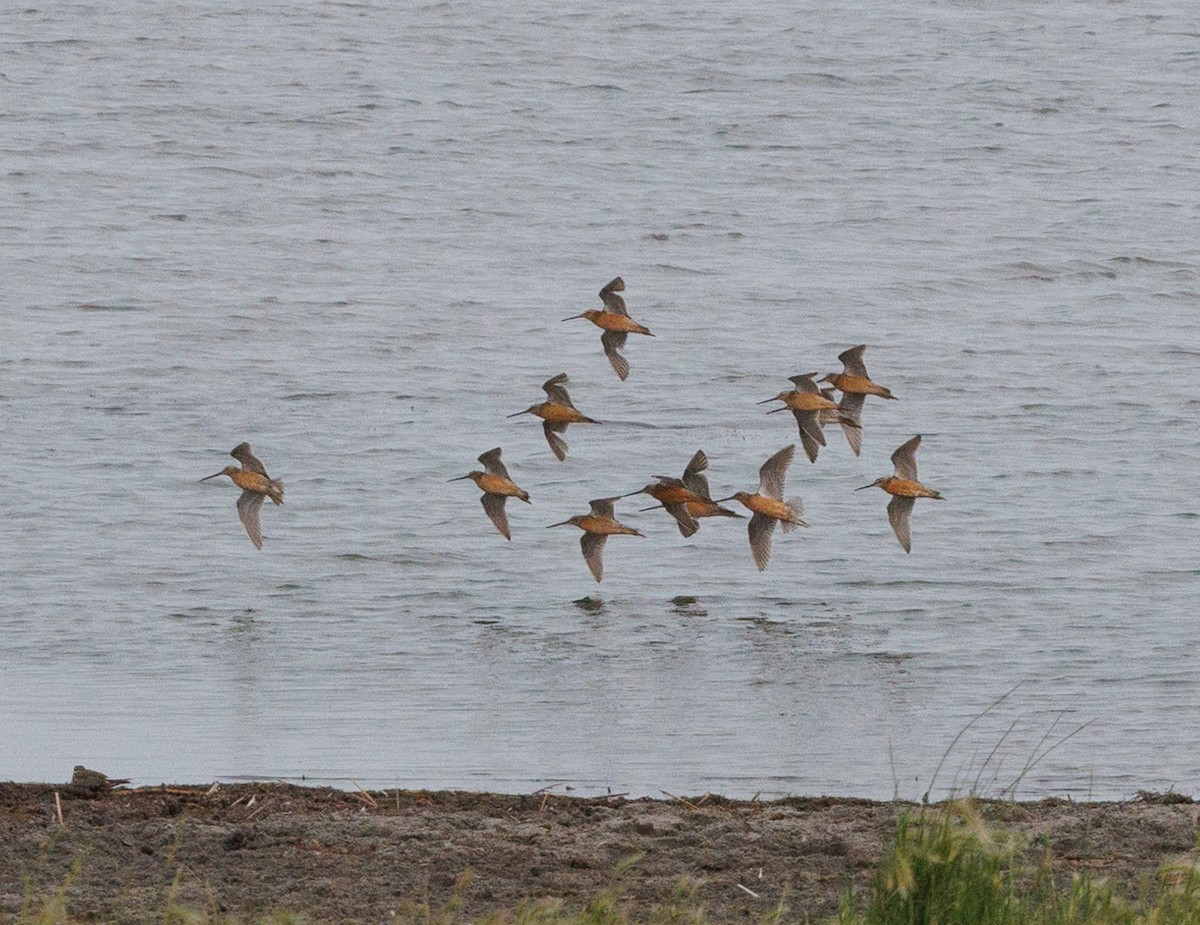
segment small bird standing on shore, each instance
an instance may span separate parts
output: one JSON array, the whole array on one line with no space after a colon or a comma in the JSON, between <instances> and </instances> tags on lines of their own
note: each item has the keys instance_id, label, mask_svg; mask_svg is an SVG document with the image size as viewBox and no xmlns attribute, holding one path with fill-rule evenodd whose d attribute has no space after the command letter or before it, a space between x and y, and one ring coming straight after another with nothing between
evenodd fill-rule
<instances>
[{"instance_id":1,"label":"small bird standing on shore","mask_svg":"<svg viewBox=\"0 0 1200 925\"><path fill-rule=\"evenodd\" d=\"M891 456L895 469L895 475L882 477L870 484L856 489L861 490L872 487L879 487L893 496L887 508L890 523L898 540L907 554L911 551L911 514L917 497L945 500L939 492L922 485L918 480L917 467L915 456L922 436L916 435L898 448Z\"/></svg>"},{"instance_id":2,"label":"small bird standing on shore","mask_svg":"<svg viewBox=\"0 0 1200 925\"><path fill-rule=\"evenodd\" d=\"M234 483L243 490L237 501L237 508L240 519L250 539L257 549L262 549L262 538L260 520L260 511L265 498L269 497L276 505L282 505L284 487L282 481L270 479L261 461L253 453L248 442L243 442L230 451L230 455L239 460L241 468L229 466L214 474L199 480L201 482L227 474Z\"/></svg>"},{"instance_id":3,"label":"small bird standing on shore","mask_svg":"<svg viewBox=\"0 0 1200 925\"><path fill-rule=\"evenodd\" d=\"M895 400L895 396L886 388L872 381L869 376L863 360L866 344L847 349L837 357L844 365L843 373L832 373L825 376L820 382L829 382L837 389L843 393L839 408L844 416L860 424L866 396L873 395L886 399ZM847 437L853 449L856 445L847 430ZM861 444L861 433L858 442Z\"/></svg>"},{"instance_id":4,"label":"small bird standing on shore","mask_svg":"<svg viewBox=\"0 0 1200 925\"><path fill-rule=\"evenodd\" d=\"M465 475L448 480L452 481L471 479L484 493L481 497L481 503L487 515L506 540L511 540L505 505L507 497L516 497L527 503L531 503L528 492L518 487L511 479L504 464L501 460L501 448L497 447L478 456L478 460L484 467L484 471L473 470Z\"/></svg>"},{"instance_id":5,"label":"small bird standing on shore","mask_svg":"<svg viewBox=\"0 0 1200 925\"><path fill-rule=\"evenodd\" d=\"M615 518L614 505L618 497L590 500L591 512L587 514L574 516L565 521L550 525L549 528L570 525L575 526L585 531L581 539L581 546L584 558L596 581L601 582L603 575L603 550L607 537L611 535L623 535L644 536L641 532L618 522Z\"/></svg>"},{"instance_id":6,"label":"small bird standing on shore","mask_svg":"<svg viewBox=\"0 0 1200 925\"><path fill-rule=\"evenodd\" d=\"M842 413L837 402L822 394L815 381L816 372L789 377L795 388L789 391L782 391L775 396L757 403L762 404L772 401L782 401L785 406L766 412L770 414L791 409L795 417L802 445L811 463L815 462L820 448L826 445L822 427L822 413L836 414L835 419L844 426L859 428L859 424L853 419Z\"/></svg>"},{"instance_id":7,"label":"small bird standing on shore","mask_svg":"<svg viewBox=\"0 0 1200 925\"><path fill-rule=\"evenodd\" d=\"M654 476L658 481L624 497L645 493L658 500L661 504L642 510L647 511L663 508L676 519L680 532L685 538L693 535L699 529L698 518L714 516L741 517L737 513L722 507L712 500L707 477L702 474L708 468L708 459L703 450L698 450L691 459L681 478Z\"/></svg>"},{"instance_id":8,"label":"small bird standing on shore","mask_svg":"<svg viewBox=\"0 0 1200 925\"><path fill-rule=\"evenodd\" d=\"M767 460L760 469L760 487L757 493L738 492L728 498L719 500L736 500L753 512L748 526L749 540L755 563L760 571L765 569L770 557L772 536L776 523L782 524L783 530L789 532L800 526L810 526L802 520L803 504L799 497L783 501L783 493L787 470L794 456L795 444L789 444Z\"/></svg>"},{"instance_id":9,"label":"small bird standing on shore","mask_svg":"<svg viewBox=\"0 0 1200 925\"><path fill-rule=\"evenodd\" d=\"M561 373L544 382L542 386L548 397L547 401L535 404L524 410L507 416L511 418L526 414L531 414L543 418L543 428L546 439L555 456L561 461L566 458L567 442L559 435L565 432L568 425L574 423L590 423L595 424L599 422L584 415L575 408L565 386L568 380L567 373Z\"/></svg>"},{"instance_id":10,"label":"small bird standing on shore","mask_svg":"<svg viewBox=\"0 0 1200 925\"><path fill-rule=\"evenodd\" d=\"M95 793L109 791L118 786L129 784L130 779L111 779L101 772L89 769L81 765L76 765L73 770L73 774L70 783L72 787Z\"/></svg>"},{"instance_id":11,"label":"small bird standing on shore","mask_svg":"<svg viewBox=\"0 0 1200 925\"><path fill-rule=\"evenodd\" d=\"M624 300L618 293L626 289L622 277L616 277L603 287L599 294L605 306L603 310L591 310L563 319L564 321L585 318L604 330L601 340L604 351L620 380L626 380L630 370L629 362L617 351L624 348L629 333L653 336L649 329L636 322L629 316Z\"/></svg>"}]
</instances>

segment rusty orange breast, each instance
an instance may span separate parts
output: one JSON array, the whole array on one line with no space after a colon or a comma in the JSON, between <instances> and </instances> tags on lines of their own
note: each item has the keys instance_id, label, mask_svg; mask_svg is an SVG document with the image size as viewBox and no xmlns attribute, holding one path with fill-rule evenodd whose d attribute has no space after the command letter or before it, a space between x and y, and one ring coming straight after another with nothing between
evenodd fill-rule
<instances>
[{"instance_id":1,"label":"rusty orange breast","mask_svg":"<svg viewBox=\"0 0 1200 925\"><path fill-rule=\"evenodd\" d=\"M551 423L576 423L585 421L587 417L574 408L552 402L545 402L538 406L533 413Z\"/></svg>"},{"instance_id":2,"label":"rusty orange breast","mask_svg":"<svg viewBox=\"0 0 1200 925\"><path fill-rule=\"evenodd\" d=\"M783 399L787 407L793 410L804 411L835 410L839 407L836 403L818 394L795 391L787 394Z\"/></svg>"},{"instance_id":3,"label":"rusty orange breast","mask_svg":"<svg viewBox=\"0 0 1200 925\"><path fill-rule=\"evenodd\" d=\"M260 473L245 469L233 471L230 476L234 483L243 489L263 494L269 494L271 485L270 480Z\"/></svg>"},{"instance_id":4,"label":"rusty orange breast","mask_svg":"<svg viewBox=\"0 0 1200 925\"><path fill-rule=\"evenodd\" d=\"M516 497L523 493L510 478L491 473L485 473L475 479L477 486L483 491L487 493Z\"/></svg>"},{"instance_id":5,"label":"rusty orange breast","mask_svg":"<svg viewBox=\"0 0 1200 925\"><path fill-rule=\"evenodd\" d=\"M791 507L782 501L759 494L754 494L743 502L753 512L779 520L790 522L796 521L795 515Z\"/></svg>"},{"instance_id":6,"label":"rusty orange breast","mask_svg":"<svg viewBox=\"0 0 1200 925\"><path fill-rule=\"evenodd\" d=\"M921 497L939 498L940 494L935 490L927 488L917 481L909 480L893 476L889 478L879 486L891 495L914 498Z\"/></svg>"}]
</instances>

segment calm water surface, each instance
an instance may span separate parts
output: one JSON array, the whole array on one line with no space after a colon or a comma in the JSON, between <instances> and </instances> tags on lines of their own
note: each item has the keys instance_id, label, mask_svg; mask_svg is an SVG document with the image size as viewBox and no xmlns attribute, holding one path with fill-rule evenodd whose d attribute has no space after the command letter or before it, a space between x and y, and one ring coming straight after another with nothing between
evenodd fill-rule
<instances>
[{"instance_id":1,"label":"calm water surface","mask_svg":"<svg viewBox=\"0 0 1200 925\"><path fill-rule=\"evenodd\" d=\"M788 11L766 4L609 5L582 13L535 1L494 13L457 0L401 10L388 3L206 3L59 4L0 13L0 472L0 778L61 780L78 761L148 783L244 775L524 791L564 781L580 791L922 794L953 737L982 709L1016 688L955 745L934 787L1122 797L1137 789L1200 786L1200 576L1196 466L1200 440L1199 30L1188 2L826 4ZM834 432L816 465L797 460L788 487L804 496L812 529L777 538L770 569L754 570L742 522L709 522L687 542L663 514L618 510L648 536L610 541L602 587L590 580L573 531L544 529L600 496L630 491L708 451L714 492L753 488L761 461L797 436L791 419L753 404L862 341L871 373L902 400L867 403L861 459ZM287 485L287 506L263 510L265 549L256 553L239 526L229 483L199 483L245 438ZM903 555L888 527L883 493L850 490L890 471L889 453L921 432L920 475L948 498L916 506L912 555ZM632 313L659 336L630 341L631 378L617 382L589 324L558 319L599 304L595 291L619 272ZM492 531L468 482L446 484L495 444L535 504L509 504L513 542ZM503 418L541 398L540 382L567 370L577 405L604 424L570 429L567 462L551 457L536 420ZM1021 773L1034 756L1085 723L1087 727Z\"/></svg>"}]
</instances>

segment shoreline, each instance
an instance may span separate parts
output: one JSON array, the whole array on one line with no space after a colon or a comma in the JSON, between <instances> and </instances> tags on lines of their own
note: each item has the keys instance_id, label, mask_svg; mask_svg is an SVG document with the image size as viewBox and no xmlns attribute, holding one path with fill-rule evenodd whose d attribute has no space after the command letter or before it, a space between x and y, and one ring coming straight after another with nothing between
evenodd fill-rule
<instances>
[{"instance_id":1,"label":"shoreline","mask_svg":"<svg viewBox=\"0 0 1200 925\"><path fill-rule=\"evenodd\" d=\"M694 885L693 899L715 921L758 919L783 905L793 919L834 915L845 889L864 892L903 815L922 812L922 804L841 797L790 797L772 800L732 800L715 795L666 798L564 795L549 789L521 796L463 791L356 790L259 782L95 790L66 785L0 783L0 918L18 913L26 900L44 901L61 891L72 917L160 922L168 902L237 918L277 911L301 913L307 921L386 921L399 908L460 903L463 916L484 916L531 900L552 899L580 907L608 888L634 912L668 902L682 880ZM975 800L984 819L1020 836L1031 858L1049 853L1054 874L1067 879L1081 870L1108 879L1134 896L1165 862L1195 855L1200 805L1178 794L1145 794L1132 801L1079 803L1057 798L1025 802Z\"/></svg>"}]
</instances>

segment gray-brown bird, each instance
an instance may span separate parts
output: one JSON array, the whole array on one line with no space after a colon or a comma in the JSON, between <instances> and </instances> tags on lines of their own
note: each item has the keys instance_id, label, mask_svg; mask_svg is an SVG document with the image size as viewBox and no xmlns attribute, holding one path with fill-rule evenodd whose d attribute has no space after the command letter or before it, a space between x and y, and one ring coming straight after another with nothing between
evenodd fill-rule
<instances>
[{"instance_id":1,"label":"gray-brown bird","mask_svg":"<svg viewBox=\"0 0 1200 925\"><path fill-rule=\"evenodd\" d=\"M783 494L787 470L794 456L795 444L789 444L767 460L760 469L760 487L757 493L738 492L728 498L719 500L737 500L753 513L748 526L749 541L755 563L760 571L765 569L770 558L772 537L776 523L781 524L785 533L801 526L810 526L802 519L803 503L798 497L783 501Z\"/></svg>"},{"instance_id":2,"label":"gray-brown bird","mask_svg":"<svg viewBox=\"0 0 1200 925\"><path fill-rule=\"evenodd\" d=\"M603 550L607 537L611 535L621 535L644 536L640 531L622 524L615 519L614 508L617 497L590 500L591 513L574 516L565 521L551 525L550 528L568 525L576 526L585 532L581 538L581 546L584 558L596 581L601 582L603 575Z\"/></svg>"},{"instance_id":3,"label":"gray-brown bird","mask_svg":"<svg viewBox=\"0 0 1200 925\"><path fill-rule=\"evenodd\" d=\"M230 451L230 455L239 460L241 468L230 466L198 481L204 481L227 474L235 484L243 490L237 501L237 508L240 519L250 539L257 549L262 549L260 513L264 500L269 497L276 505L283 505L283 482L269 478L262 462L253 453L248 442L243 442Z\"/></svg>"},{"instance_id":4,"label":"gray-brown bird","mask_svg":"<svg viewBox=\"0 0 1200 925\"><path fill-rule=\"evenodd\" d=\"M900 544L907 554L911 551L911 514L917 497L923 497L944 500L940 493L923 485L918 481L916 454L922 436L916 435L899 447L891 456L895 471L895 475L882 477L870 484L856 489L861 490L872 487L879 487L893 496L887 507L889 521Z\"/></svg>"},{"instance_id":5,"label":"gray-brown bird","mask_svg":"<svg viewBox=\"0 0 1200 925\"><path fill-rule=\"evenodd\" d=\"M605 353L620 380L626 380L630 370L629 362L618 351L624 348L629 333L653 336L649 329L636 322L629 316L624 300L618 293L626 289L622 277L616 277L601 289L599 295L605 305L603 310L590 310L562 320L566 321L584 317L603 330L601 341Z\"/></svg>"},{"instance_id":6,"label":"gray-brown bird","mask_svg":"<svg viewBox=\"0 0 1200 925\"><path fill-rule=\"evenodd\" d=\"M543 430L547 441L555 456L561 461L566 458L567 443L560 435L565 432L568 425L574 423L588 423L595 424L599 422L584 415L575 408L565 386L568 381L567 373L561 373L544 382L542 386L548 397L547 401L535 404L524 410L507 416L511 418L530 413L543 419Z\"/></svg>"},{"instance_id":7,"label":"gray-brown bird","mask_svg":"<svg viewBox=\"0 0 1200 925\"><path fill-rule=\"evenodd\" d=\"M447 481L471 479L483 493L481 503L486 513L498 530L508 540L512 540L505 508L507 497L515 497L527 503L531 503L529 493L518 487L510 477L505 465L501 460L501 448L497 447L478 456L478 460L484 467L484 471L473 470L465 475Z\"/></svg>"},{"instance_id":8,"label":"gray-brown bird","mask_svg":"<svg viewBox=\"0 0 1200 925\"><path fill-rule=\"evenodd\" d=\"M112 779L100 772L90 769L78 764L74 769L70 785L81 790L96 793L109 791L118 786L129 784L130 779Z\"/></svg>"}]
</instances>

